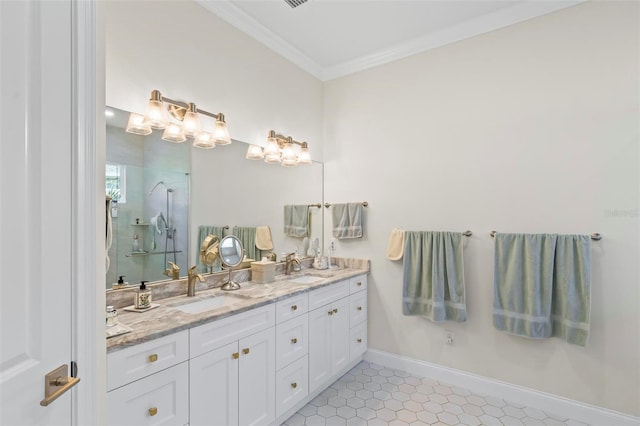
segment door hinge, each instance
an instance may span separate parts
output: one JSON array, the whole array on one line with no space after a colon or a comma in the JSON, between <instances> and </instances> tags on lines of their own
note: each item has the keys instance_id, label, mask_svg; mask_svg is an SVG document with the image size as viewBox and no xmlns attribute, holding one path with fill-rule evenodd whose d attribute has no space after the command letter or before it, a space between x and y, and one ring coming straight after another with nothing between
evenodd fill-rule
<instances>
[{"instance_id":1,"label":"door hinge","mask_svg":"<svg viewBox=\"0 0 640 426\"><path fill-rule=\"evenodd\" d=\"M71 361L70 364L70 376L75 378L76 377L77 377L78 370L77 368L77 364L75 361Z\"/></svg>"}]
</instances>

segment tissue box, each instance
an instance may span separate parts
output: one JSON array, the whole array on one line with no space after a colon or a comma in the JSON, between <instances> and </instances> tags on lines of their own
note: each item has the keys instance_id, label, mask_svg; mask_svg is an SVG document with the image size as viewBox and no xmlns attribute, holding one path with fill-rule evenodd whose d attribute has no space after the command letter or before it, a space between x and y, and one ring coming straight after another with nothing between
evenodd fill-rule
<instances>
[{"instance_id":1,"label":"tissue box","mask_svg":"<svg viewBox=\"0 0 640 426\"><path fill-rule=\"evenodd\" d=\"M251 263L251 282L262 284L270 283L275 280L275 272L276 266L275 262L263 259L262 261L254 262Z\"/></svg>"}]
</instances>

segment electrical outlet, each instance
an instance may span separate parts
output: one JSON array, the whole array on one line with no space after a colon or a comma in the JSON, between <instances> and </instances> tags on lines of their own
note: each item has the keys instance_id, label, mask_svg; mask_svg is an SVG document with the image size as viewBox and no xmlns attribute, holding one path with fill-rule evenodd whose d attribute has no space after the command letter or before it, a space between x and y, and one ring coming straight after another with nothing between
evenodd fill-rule
<instances>
[{"instance_id":1,"label":"electrical outlet","mask_svg":"<svg viewBox=\"0 0 640 426\"><path fill-rule=\"evenodd\" d=\"M448 345L453 345L454 343L454 333L450 331L445 331L444 335L445 339L445 343Z\"/></svg>"},{"instance_id":2,"label":"electrical outlet","mask_svg":"<svg viewBox=\"0 0 640 426\"><path fill-rule=\"evenodd\" d=\"M330 249L331 251L335 251L336 249L336 243L335 239L332 239L330 242Z\"/></svg>"}]
</instances>

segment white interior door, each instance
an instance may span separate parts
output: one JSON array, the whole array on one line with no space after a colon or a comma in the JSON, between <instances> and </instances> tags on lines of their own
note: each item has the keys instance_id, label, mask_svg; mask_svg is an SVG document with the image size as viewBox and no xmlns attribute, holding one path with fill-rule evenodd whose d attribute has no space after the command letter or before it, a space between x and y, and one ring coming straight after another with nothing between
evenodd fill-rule
<instances>
[{"instance_id":1,"label":"white interior door","mask_svg":"<svg viewBox=\"0 0 640 426\"><path fill-rule=\"evenodd\" d=\"M44 378L46 373L71 361L71 295L72 237L71 214L72 133L71 1L0 1L0 81L0 164L0 232L2 236L0 246L0 321L1 333L0 358L0 425L58 425L71 424L72 410L70 391L45 408L39 404L44 397Z\"/></svg>"}]
</instances>

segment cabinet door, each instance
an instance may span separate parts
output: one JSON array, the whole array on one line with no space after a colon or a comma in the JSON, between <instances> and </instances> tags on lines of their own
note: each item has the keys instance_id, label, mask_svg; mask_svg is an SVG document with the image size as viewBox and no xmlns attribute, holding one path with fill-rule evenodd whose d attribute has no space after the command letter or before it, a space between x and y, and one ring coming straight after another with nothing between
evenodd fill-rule
<instances>
[{"instance_id":1,"label":"cabinet door","mask_svg":"<svg viewBox=\"0 0 640 426\"><path fill-rule=\"evenodd\" d=\"M123 425L149 426L154 425L170 425L181 426L187 423L189 415L188 410L189 404L188 363L185 362L114 390L107 393L108 419L108 425L112 426Z\"/></svg>"},{"instance_id":2,"label":"cabinet door","mask_svg":"<svg viewBox=\"0 0 640 426\"><path fill-rule=\"evenodd\" d=\"M331 329L331 374L333 375L348 364L350 360L349 341L349 303L348 298L344 298L337 301L332 304Z\"/></svg>"},{"instance_id":3,"label":"cabinet door","mask_svg":"<svg viewBox=\"0 0 640 426\"><path fill-rule=\"evenodd\" d=\"M190 426L204 425L213 426L238 426L238 374L239 364L238 343L234 342L190 360Z\"/></svg>"},{"instance_id":4,"label":"cabinet door","mask_svg":"<svg viewBox=\"0 0 640 426\"><path fill-rule=\"evenodd\" d=\"M312 393L331 377L331 319L333 315L331 305L325 305L309 313L309 393Z\"/></svg>"},{"instance_id":5,"label":"cabinet door","mask_svg":"<svg viewBox=\"0 0 640 426\"><path fill-rule=\"evenodd\" d=\"M275 419L275 329L271 328L242 339L238 342L240 353L239 388L239 422L241 426L254 425L266 425L272 423Z\"/></svg>"}]
</instances>

